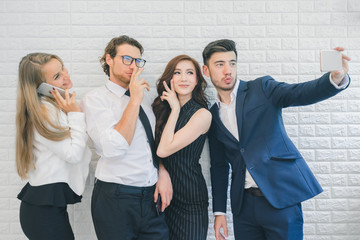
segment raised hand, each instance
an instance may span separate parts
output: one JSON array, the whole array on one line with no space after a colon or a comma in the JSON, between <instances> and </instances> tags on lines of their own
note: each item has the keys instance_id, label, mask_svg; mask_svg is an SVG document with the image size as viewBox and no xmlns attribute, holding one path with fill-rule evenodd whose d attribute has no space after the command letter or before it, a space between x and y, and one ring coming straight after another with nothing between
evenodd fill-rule
<instances>
[{"instance_id":1,"label":"raised hand","mask_svg":"<svg viewBox=\"0 0 360 240\"><path fill-rule=\"evenodd\" d=\"M144 96L144 89L150 90L149 83L145 80L143 78L139 80L139 78L144 68L137 68L137 67L133 70L129 85L130 97L130 101L135 102L133 103L141 104L142 101Z\"/></svg>"},{"instance_id":2,"label":"raised hand","mask_svg":"<svg viewBox=\"0 0 360 240\"><path fill-rule=\"evenodd\" d=\"M61 96L57 89L54 89L51 93L54 97L59 106L66 114L69 112L80 112L82 111L80 106L76 101L76 94L77 93L73 92L71 98L68 89L65 90L65 99Z\"/></svg>"},{"instance_id":3,"label":"raised hand","mask_svg":"<svg viewBox=\"0 0 360 240\"><path fill-rule=\"evenodd\" d=\"M349 68L348 65L348 61L352 60L347 56L343 54L342 55L342 71L337 71L331 72L331 78L336 84L340 84L340 83L348 72ZM333 49L339 51L343 51L346 50L342 47L337 47Z\"/></svg>"},{"instance_id":4,"label":"raised hand","mask_svg":"<svg viewBox=\"0 0 360 240\"><path fill-rule=\"evenodd\" d=\"M164 84L165 90L160 97L160 98L162 101L166 100L169 104L172 110L178 110L180 109L180 105L179 101L177 97L177 95L174 89L174 83L173 78L170 82L171 86L171 90L165 81L163 81L163 86Z\"/></svg>"}]
</instances>

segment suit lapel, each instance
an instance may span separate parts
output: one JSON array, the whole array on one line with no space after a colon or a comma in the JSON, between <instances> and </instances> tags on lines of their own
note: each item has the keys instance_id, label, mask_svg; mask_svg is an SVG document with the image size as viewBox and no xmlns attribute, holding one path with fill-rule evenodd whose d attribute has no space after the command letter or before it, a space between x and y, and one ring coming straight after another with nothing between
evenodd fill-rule
<instances>
[{"instance_id":1,"label":"suit lapel","mask_svg":"<svg viewBox=\"0 0 360 240\"><path fill-rule=\"evenodd\" d=\"M244 102L246 96L247 84L246 82L240 80L239 86L236 99L236 114L238 130L239 141L241 141L241 135L243 119L242 116L243 116Z\"/></svg>"},{"instance_id":2,"label":"suit lapel","mask_svg":"<svg viewBox=\"0 0 360 240\"><path fill-rule=\"evenodd\" d=\"M238 142L238 141L229 131L225 126L221 120L219 114L219 109L217 104L215 102L214 105L211 109L211 110L213 117L213 121L215 121L219 127L220 128L220 132L224 133L225 135L233 141Z\"/></svg>"}]
</instances>

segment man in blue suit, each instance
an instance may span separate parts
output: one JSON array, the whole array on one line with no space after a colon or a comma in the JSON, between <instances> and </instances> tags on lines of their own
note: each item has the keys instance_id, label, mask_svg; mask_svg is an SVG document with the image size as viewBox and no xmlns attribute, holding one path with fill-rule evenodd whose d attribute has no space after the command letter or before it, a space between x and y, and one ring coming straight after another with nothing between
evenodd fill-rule
<instances>
[{"instance_id":1,"label":"man in blue suit","mask_svg":"<svg viewBox=\"0 0 360 240\"><path fill-rule=\"evenodd\" d=\"M237 53L234 41L226 39L210 42L203 51L203 73L210 78L218 93L215 104L211 108L213 120L209 134L213 204L215 219L214 227L217 240L226 239L219 231L224 229L224 235L228 236L227 225L225 215L226 211L228 179L230 164L232 170L230 195L233 218L235 238L247 240L279 240L286 239L297 240L303 238L303 222L301 202L313 197L322 192L322 189L301 155L286 133L282 116L282 109L287 107L309 105L330 98L345 89L350 84L350 79L347 74L349 58L343 54L343 70L327 73L318 79L298 84L289 84L275 81L272 77L268 76L258 78L252 81L246 81L237 80ZM334 50L343 51L339 46Z\"/></svg>"}]
</instances>

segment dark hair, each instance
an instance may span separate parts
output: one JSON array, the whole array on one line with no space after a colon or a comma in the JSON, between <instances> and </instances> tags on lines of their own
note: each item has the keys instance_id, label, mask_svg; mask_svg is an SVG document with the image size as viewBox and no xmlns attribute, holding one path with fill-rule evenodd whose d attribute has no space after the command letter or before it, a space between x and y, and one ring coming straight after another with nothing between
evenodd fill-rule
<instances>
[{"instance_id":1,"label":"dark hair","mask_svg":"<svg viewBox=\"0 0 360 240\"><path fill-rule=\"evenodd\" d=\"M234 41L233 40L225 39L221 39L209 43L204 49L202 54L203 58L203 61L204 65L208 66L208 61L213 53L220 52L226 52L233 51L235 54L237 59L237 54L236 45Z\"/></svg>"},{"instance_id":2,"label":"dark hair","mask_svg":"<svg viewBox=\"0 0 360 240\"><path fill-rule=\"evenodd\" d=\"M104 51L104 53L100 60L100 62L102 65L103 71L110 77L109 66L106 62L106 55L108 54L113 58L116 56L117 52L116 47L123 44L128 44L136 47L139 49L141 54L143 54L144 50L141 44L136 40L126 35L121 35L123 36L116 37L111 40L107 45Z\"/></svg>"},{"instance_id":3,"label":"dark hair","mask_svg":"<svg viewBox=\"0 0 360 240\"><path fill-rule=\"evenodd\" d=\"M170 81L173 77L174 72L176 67L179 62L184 61L191 61L194 65L196 73L197 80L197 84L194 89L192 93L192 98L198 103L204 107L208 109L208 101L204 91L207 85L206 81L203 76L198 62L193 58L192 58L187 55L180 55L170 60L165 69L162 75L157 82L157 89L158 95L153 102L152 106L156 119L155 134L155 138L156 146L159 144L162 133L167 121L170 114L171 110L170 106L167 101L161 101L160 97L165 89L163 82L164 80L170 87Z\"/></svg>"}]
</instances>

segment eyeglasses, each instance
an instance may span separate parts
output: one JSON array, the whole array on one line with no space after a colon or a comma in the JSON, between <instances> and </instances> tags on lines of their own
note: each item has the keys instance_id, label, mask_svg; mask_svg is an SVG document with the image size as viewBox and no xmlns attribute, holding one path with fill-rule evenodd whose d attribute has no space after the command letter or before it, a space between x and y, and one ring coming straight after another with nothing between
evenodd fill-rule
<instances>
[{"instance_id":1,"label":"eyeglasses","mask_svg":"<svg viewBox=\"0 0 360 240\"><path fill-rule=\"evenodd\" d=\"M139 68L145 67L144 66L146 62L147 61L141 58L135 58L125 55L115 55L117 56L121 56L122 58L122 60L123 64L127 65L131 65L135 59L135 65Z\"/></svg>"}]
</instances>

